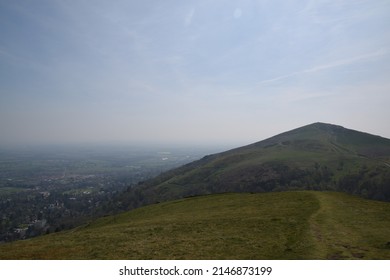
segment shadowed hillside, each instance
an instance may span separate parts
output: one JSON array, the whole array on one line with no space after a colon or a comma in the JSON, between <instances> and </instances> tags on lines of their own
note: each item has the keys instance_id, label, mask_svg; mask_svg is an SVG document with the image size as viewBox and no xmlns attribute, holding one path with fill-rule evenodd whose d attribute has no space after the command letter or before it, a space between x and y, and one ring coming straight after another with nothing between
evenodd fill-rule
<instances>
[{"instance_id":1,"label":"shadowed hillside","mask_svg":"<svg viewBox=\"0 0 390 280\"><path fill-rule=\"evenodd\" d=\"M390 139L380 137L330 124L316 123L286 132L256 143L217 154L207 156L199 160L162 174L151 180L144 182L137 187L128 189L120 198L120 204L123 209L131 209L147 204L185 197L205 194L231 192L261 192L295 190L330 190L341 191L372 199L390 201Z\"/></svg>"}]
</instances>

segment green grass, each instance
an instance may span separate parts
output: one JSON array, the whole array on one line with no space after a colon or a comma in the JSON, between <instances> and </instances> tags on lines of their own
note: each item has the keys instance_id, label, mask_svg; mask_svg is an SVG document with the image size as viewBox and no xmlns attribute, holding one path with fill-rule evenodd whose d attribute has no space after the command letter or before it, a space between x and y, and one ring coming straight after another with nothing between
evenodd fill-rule
<instances>
[{"instance_id":1,"label":"green grass","mask_svg":"<svg viewBox=\"0 0 390 280\"><path fill-rule=\"evenodd\" d=\"M152 205L114 216L106 217L74 230L43 236L37 238L0 245L0 259L390 259L390 203L371 201L340 193L303 191L259 194L224 194L203 196Z\"/></svg>"},{"instance_id":2,"label":"green grass","mask_svg":"<svg viewBox=\"0 0 390 280\"><path fill-rule=\"evenodd\" d=\"M317 198L320 202L321 208L312 217L311 221L312 229L322 256L324 256L329 259L390 259L390 218L388 214L390 213L390 203L367 200L340 193L325 193L327 194L316 193Z\"/></svg>"}]
</instances>

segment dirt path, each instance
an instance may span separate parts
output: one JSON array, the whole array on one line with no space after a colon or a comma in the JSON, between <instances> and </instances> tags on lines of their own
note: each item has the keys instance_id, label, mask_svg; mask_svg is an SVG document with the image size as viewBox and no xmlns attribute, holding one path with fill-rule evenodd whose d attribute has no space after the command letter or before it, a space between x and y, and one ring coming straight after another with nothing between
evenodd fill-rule
<instances>
[{"instance_id":1,"label":"dirt path","mask_svg":"<svg viewBox=\"0 0 390 280\"><path fill-rule=\"evenodd\" d=\"M364 257L365 253L364 249L354 245L355 243L356 233L344 223L343 216L343 212L347 212L350 210L346 204L333 193L319 192L313 194L319 202L319 208L317 212L313 213L309 220L312 236L315 241L317 255L314 257L321 259L360 259Z\"/></svg>"},{"instance_id":2,"label":"dirt path","mask_svg":"<svg viewBox=\"0 0 390 280\"><path fill-rule=\"evenodd\" d=\"M319 209L315 212L312 215L309 219L310 228L313 239L314 239L315 249L316 254L312 258L319 259L326 259L326 255L327 247L325 243L324 242L324 238L323 229L320 224L319 221L320 217L324 215L325 210L324 209L324 204L322 196L315 193L312 194L314 195L317 200L319 204Z\"/></svg>"}]
</instances>

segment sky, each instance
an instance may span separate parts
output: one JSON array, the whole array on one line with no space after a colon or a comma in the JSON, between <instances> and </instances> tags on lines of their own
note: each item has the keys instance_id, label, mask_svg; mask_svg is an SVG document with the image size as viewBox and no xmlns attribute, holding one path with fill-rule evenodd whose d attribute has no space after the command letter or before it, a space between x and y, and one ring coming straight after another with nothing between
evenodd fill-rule
<instances>
[{"instance_id":1,"label":"sky","mask_svg":"<svg viewBox=\"0 0 390 280\"><path fill-rule=\"evenodd\" d=\"M31 143L146 142L222 144L240 145L256 142L282 132L315 122L326 122L390 138L390 0L254 0L232 1L209 0L167 1L82 0L78 1L55 0L17 1L0 0L0 144Z\"/></svg>"}]
</instances>

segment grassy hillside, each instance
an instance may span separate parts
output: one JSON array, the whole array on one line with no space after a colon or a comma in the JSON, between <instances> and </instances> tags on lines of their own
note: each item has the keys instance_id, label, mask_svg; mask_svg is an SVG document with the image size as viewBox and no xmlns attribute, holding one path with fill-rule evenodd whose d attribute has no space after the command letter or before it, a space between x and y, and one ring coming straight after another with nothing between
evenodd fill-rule
<instances>
[{"instance_id":1,"label":"grassy hillside","mask_svg":"<svg viewBox=\"0 0 390 280\"><path fill-rule=\"evenodd\" d=\"M152 205L114 216L106 217L74 230L43 236L37 238L0 245L0 259L390 259L390 203L366 200L342 193L328 192L301 191L257 194L221 194L196 197Z\"/></svg>"},{"instance_id":2,"label":"grassy hillside","mask_svg":"<svg viewBox=\"0 0 390 280\"><path fill-rule=\"evenodd\" d=\"M256 143L221 153L208 156L179 168L167 172L134 188L129 189L120 199L125 209L131 209L147 204L198 195L231 192L259 192L297 190L322 190L341 191L377 200L390 201L390 139L380 137L330 124L316 123L286 132Z\"/></svg>"}]
</instances>

